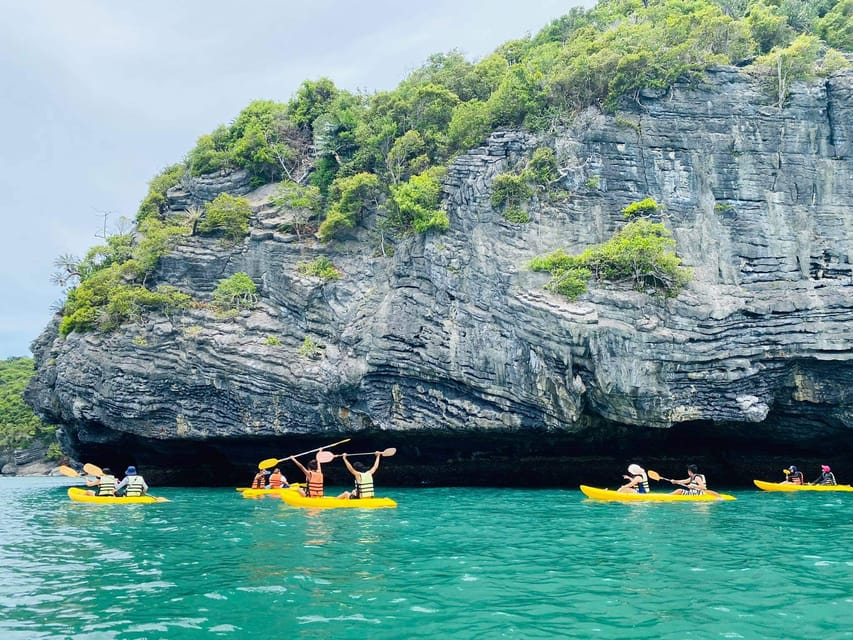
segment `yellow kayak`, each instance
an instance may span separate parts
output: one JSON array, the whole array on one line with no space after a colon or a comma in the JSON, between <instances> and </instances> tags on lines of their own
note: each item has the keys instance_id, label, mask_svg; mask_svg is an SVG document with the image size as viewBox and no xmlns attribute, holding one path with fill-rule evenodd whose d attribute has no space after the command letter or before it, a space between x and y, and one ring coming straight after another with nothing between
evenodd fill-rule
<instances>
[{"instance_id":1,"label":"yellow kayak","mask_svg":"<svg viewBox=\"0 0 853 640\"><path fill-rule=\"evenodd\" d=\"M290 506L296 507L313 508L392 508L397 506L396 502L389 498L340 499L331 497L313 498L304 497L296 491L287 491L281 493L281 497L284 502Z\"/></svg>"},{"instance_id":2,"label":"yellow kayak","mask_svg":"<svg viewBox=\"0 0 853 640\"><path fill-rule=\"evenodd\" d=\"M72 501L85 503L102 504L148 504L162 502L170 502L167 498L146 495L134 497L108 496L98 496L88 495L85 489L77 487L69 487L67 492L69 497Z\"/></svg>"},{"instance_id":3,"label":"yellow kayak","mask_svg":"<svg viewBox=\"0 0 853 640\"><path fill-rule=\"evenodd\" d=\"M778 492L815 491L830 491L853 492L853 486L849 485L805 485L787 484L754 480L755 486L765 491Z\"/></svg>"},{"instance_id":4,"label":"yellow kayak","mask_svg":"<svg viewBox=\"0 0 853 640\"><path fill-rule=\"evenodd\" d=\"M295 484L288 487L266 489L246 488L242 490L242 496L245 498L260 498L268 496L275 497L279 497L285 492L295 492L298 485Z\"/></svg>"},{"instance_id":5,"label":"yellow kayak","mask_svg":"<svg viewBox=\"0 0 853 640\"><path fill-rule=\"evenodd\" d=\"M609 501L634 501L641 502L645 501L658 502L694 502L698 501L702 502L717 501L732 501L737 499L735 497L727 494L722 494L718 497L712 494L692 495L686 495L666 493L649 493L645 494L633 493L623 493L613 490L596 488L584 485L580 485L580 489L587 497L598 500Z\"/></svg>"}]
</instances>

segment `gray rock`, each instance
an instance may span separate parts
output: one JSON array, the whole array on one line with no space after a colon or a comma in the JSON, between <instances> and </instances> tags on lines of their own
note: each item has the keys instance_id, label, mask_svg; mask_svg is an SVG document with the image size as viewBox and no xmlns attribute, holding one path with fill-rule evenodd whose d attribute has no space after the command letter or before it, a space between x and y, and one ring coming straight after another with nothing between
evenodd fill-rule
<instances>
[{"instance_id":1,"label":"gray rock","mask_svg":"<svg viewBox=\"0 0 853 640\"><path fill-rule=\"evenodd\" d=\"M443 188L451 230L402 240L391 258L380 257L369 230L359 230L360 240L327 244L257 229L238 247L224 250L216 241L192 238L162 260L156 278L207 300L220 278L244 270L258 283L263 302L250 312L226 320L202 308L171 317L154 317L108 334L73 334L61 340L53 322L33 345L38 370L26 397L43 419L65 425L66 442L75 452L102 451L129 441L162 457L188 443L217 448L223 460L253 460L237 443L310 435L373 433L440 436L501 434L534 442L544 433L580 436L610 429L603 443L643 429L697 425L732 438L814 439L850 446L853 357L853 159L853 72L841 73L824 82L794 85L788 106L777 110L753 77L731 66L712 69L702 85L677 84L667 93L644 92L611 117L590 109L551 139L513 131L501 131L451 165ZM613 285L598 285L574 303L544 290L546 277L525 267L531 258L561 248L573 254L606 239L624 224L621 209L647 196L664 205L660 219L673 231L683 263L694 270L694 280L678 298L666 300ZM529 224L509 224L489 204L493 177L521 164L538 145L555 148L563 176L561 197L536 197ZM345 276L328 284L299 274L298 263L327 255ZM209 199L216 190L246 188L237 182L170 192L173 208ZM298 355L306 336L322 347L312 359Z\"/></svg>"}]
</instances>

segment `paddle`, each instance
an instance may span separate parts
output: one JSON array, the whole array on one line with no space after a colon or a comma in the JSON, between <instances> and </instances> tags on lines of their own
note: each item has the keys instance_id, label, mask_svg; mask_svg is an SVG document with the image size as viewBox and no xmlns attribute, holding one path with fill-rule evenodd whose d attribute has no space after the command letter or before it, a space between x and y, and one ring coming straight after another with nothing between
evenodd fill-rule
<instances>
[{"instance_id":1,"label":"paddle","mask_svg":"<svg viewBox=\"0 0 853 640\"><path fill-rule=\"evenodd\" d=\"M85 475L100 477L104 475L104 473L102 469L93 464L88 463L83 465L83 470ZM65 465L60 465L58 469L61 474L70 477L81 477L84 476L74 469Z\"/></svg>"},{"instance_id":2,"label":"paddle","mask_svg":"<svg viewBox=\"0 0 853 640\"><path fill-rule=\"evenodd\" d=\"M386 449L380 453L382 457L390 457L396 454L396 448L391 447ZM357 453L346 453L347 457L373 455L375 455L375 451L371 452ZM342 457L342 454L337 454L332 457Z\"/></svg>"},{"instance_id":3,"label":"paddle","mask_svg":"<svg viewBox=\"0 0 853 640\"><path fill-rule=\"evenodd\" d=\"M348 438L329 445L317 448L297 454L278 459L270 458L262 461L258 463L258 469L266 469L274 467L280 463L292 457L300 457L304 455L321 451L350 441L350 438Z\"/></svg>"},{"instance_id":4,"label":"paddle","mask_svg":"<svg viewBox=\"0 0 853 640\"><path fill-rule=\"evenodd\" d=\"M103 470L99 467L95 465L90 463L83 464L83 471L88 475L100 477L105 475Z\"/></svg>"},{"instance_id":5,"label":"paddle","mask_svg":"<svg viewBox=\"0 0 853 640\"><path fill-rule=\"evenodd\" d=\"M61 465L57 468L61 474L68 477L82 477L81 474L74 469L65 465Z\"/></svg>"},{"instance_id":6,"label":"paddle","mask_svg":"<svg viewBox=\"0 0 853 640\"><path fill-rule=\"evenodd\" d=\"M648 477L656 481L665 480L665 481L674 482L672 479L661 476L660 474L653 470L647 470ZM706 487L705 492L719 498L723 497L718 492L711 490Z\"/></svg>"}]
</instances>

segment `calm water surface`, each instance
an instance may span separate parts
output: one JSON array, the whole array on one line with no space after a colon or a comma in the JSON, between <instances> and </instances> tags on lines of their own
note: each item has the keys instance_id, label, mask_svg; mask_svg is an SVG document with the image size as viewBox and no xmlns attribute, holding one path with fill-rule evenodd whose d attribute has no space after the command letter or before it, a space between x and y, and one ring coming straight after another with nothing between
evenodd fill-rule
<instances>
[{"instance_id":1,"label":"calm water surface","mask_svg":"<svg viewBox=\"0 0 853 640\"><path fill-rule=\"evenodd\" d=\"M398 489L389 492L400 503L398 509L306 511L290 508L278 499L248 500L227 489L161 489L171 504L106 506L70 503L65 494L66 479L1 479L0 484L0 640L66 639L97 640L231 638L386 639L591 638L614 639L804 638L853 638L853 494L770 494L753 491L736 492L737 502L702 504L624 504L591 502L576 490Z\"/></svg>"}]
</instances>

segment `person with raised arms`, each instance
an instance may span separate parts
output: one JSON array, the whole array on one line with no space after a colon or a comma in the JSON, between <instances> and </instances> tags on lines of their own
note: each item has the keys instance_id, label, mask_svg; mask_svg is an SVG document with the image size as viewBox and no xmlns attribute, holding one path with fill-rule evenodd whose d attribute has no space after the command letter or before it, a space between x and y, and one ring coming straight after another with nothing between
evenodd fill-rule
<instances>
[{"instance_id":1,"label":"person with raised arms","mask_svg":"<svg viewBox=\"0 0 853 640\"><path fill-rule=\"evenodd\" d=\"M374 464L368 469L365 465L360 462L350 463L346 453L341 454L345 465L355 479L355 484L354 489L350 491L346 491L338 496L339 499L348 499L373 498L375 495L373 479L373 475L378 469L383 452L381 451L376 451Z\"/></svg>"},{"instance_id":2,"label":"person with raised arms","mask_svg":"<svg viewBox=\"0 0 853 640\"><path fill-rule=\"evenodd\" d=\"M318 457L310 461L307 468L299 462L295 456L288 458L295 463L303 472L306 478L306 488L299 487L297 491L304 497L319 498L323 497L324 483L324 479L318 453Z\"/></svg>"}]
</instances>

